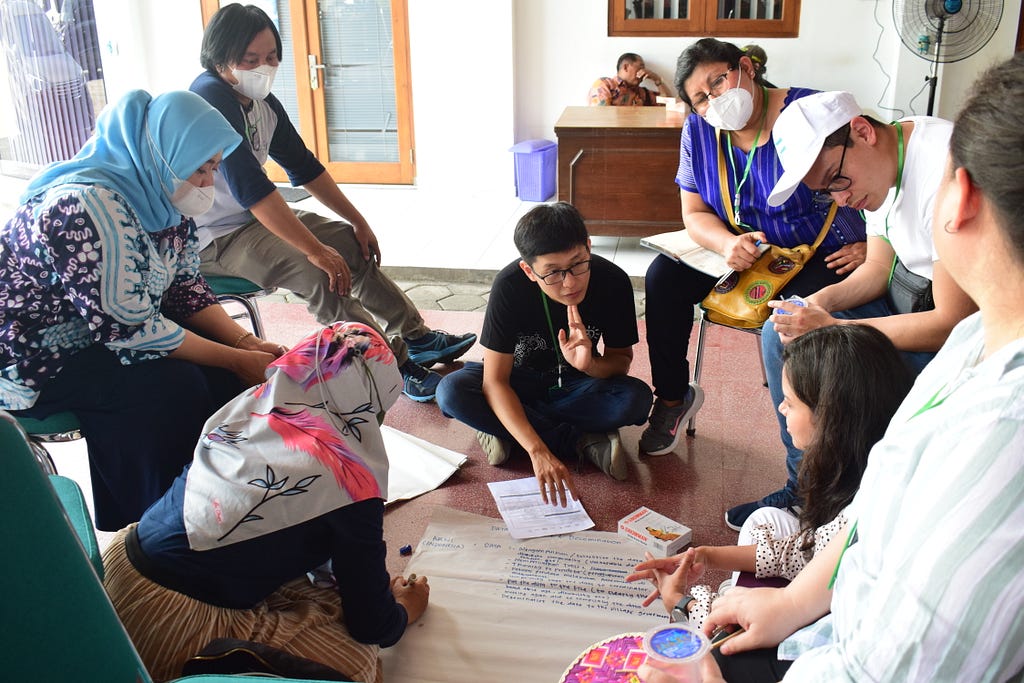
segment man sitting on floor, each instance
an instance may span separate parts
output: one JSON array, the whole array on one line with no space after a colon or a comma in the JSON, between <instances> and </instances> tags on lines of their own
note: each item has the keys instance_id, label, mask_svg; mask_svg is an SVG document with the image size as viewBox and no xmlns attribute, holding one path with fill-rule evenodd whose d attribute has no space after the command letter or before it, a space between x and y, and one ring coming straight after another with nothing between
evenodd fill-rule
<instances>
[{"instance_id":1,"label":"man sitting on floor","mask_svg":"<svg viewBox=\"0 0 1024 683\"><path fill-rule=\"evenodd\" d=\"M567 491L577 498L565 460L585 457L618 481L627 478L627 464L617 430L620 426L645 422L652 400L651 389L641 380L627 376L638 335L632 288L629 278L618 266L590 252L590 241L582 217L572 205L563 202L535 207L519 220L513 238L522 258L508 265L494 279L480 339L485 349L483 364L471 363L442 379L436 395L441 412L473 427L491 465L501 465L511 455L514 441L530 456L544 502L566 504ZM599 353L596 346L603 337L604 349Z\"/></svg>"},{"instance_id":2,"label":"man sitting on floor","mask_svg":"<svg viewBox=\"0 0 1024 683\"><path fill-rule=\"evenodd\" d=\"M867 261L843 280L806 297L805 306L781 302L770 304L777 310L763 328L762 350L773 406L782 404L782 345L810 330L834 324L866 324L877 328L889 337L916 374L932 359L956 324L977 307L950 277L938 257L932 238L932 206L941 181L952 123L933 117L911 117L887 125L865 116L850 92L822 92L800 99L780 114L772 133L785 171L768 198L768 205L781 205L801 183L842 205L867 212ZM755 509L765 506L784 508L799 504L796 492L796 475L803 452L793 446L784 418L777 410L789 477L786 487L761 499L734 507L726 513L726 525L738 530Z\"/></svg>"}]
</instances>

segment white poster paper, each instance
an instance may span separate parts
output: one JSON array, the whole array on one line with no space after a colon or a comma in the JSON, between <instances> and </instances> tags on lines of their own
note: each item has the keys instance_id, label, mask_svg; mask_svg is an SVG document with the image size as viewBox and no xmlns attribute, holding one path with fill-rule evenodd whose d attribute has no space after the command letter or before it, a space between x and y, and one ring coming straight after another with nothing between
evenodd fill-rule
<instances>
[{"instance_id":1,"label":"white poster paper","mask_svg":"<svg viewBox=\"0 0 1024 683\"><path fill-rule=\"evenodd\" d=\"M450 477L468 459L465 455L437 445L406 433L384 426L381 430L389 461L388 493L386 505L398 501L412 498L435 489Z\"/></svg>"},{"instance_id":2,"label":"white poster paper","mask_svg":"<svg viewBox=\"0 0 1024 683\"><path fill-rule=\"evenodd\" d=\"M430 604L424 614L394 647L382 650L385 680L391 683L520 683L524 681L555 683L575 658L593 643L624 632L642 632L668 620L659 601L647 609L639 606L651 587L646 583L626 584L624 578L644 555L641 547L613 533L587 531L564 536L515 541L500 520L438 507L406 571L427 577L431 587Z\"/></svg>"}]
</instances>

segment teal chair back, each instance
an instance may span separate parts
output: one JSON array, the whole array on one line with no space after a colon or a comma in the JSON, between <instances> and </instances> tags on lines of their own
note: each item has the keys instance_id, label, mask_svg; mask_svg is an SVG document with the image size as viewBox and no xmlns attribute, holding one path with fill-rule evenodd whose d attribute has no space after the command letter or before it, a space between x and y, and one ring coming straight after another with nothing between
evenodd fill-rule
<instances>
[{"instance_id":1,"label":"teal chair back","mask_svg":"<svg viewBox=\"0 0 1024 683\"><path fill-rule=\"evenodd\" d=\"M153 683L102 585L102 567L92 523L79 487L72 479L46 475L31 451L27 436L12 416L0 410L0 520L0 545L5 551L0 566L0 584L5 592L0 609L4 633L0 656L0 680L15 683ZM186 676L178 681L217 683L278 680L282 678L256 675L205 675ZM291 679L292 683L324 683L315 681Z\"/></svg>"},{"instance_id":2,"label":"teal chair back","mask_svg":"<svg viewBox=\"0 0 1024 683\"><path fill-rule=\"evenodd\" d=\"M0 527L0 547L4 548L4 558L0 565L0 583L5 589L3 603L4 645L0 650L0 678L11 681L96 681L133 683L151 681L102 586L101 580L70 522L53 487L34 457L25 435L10 416L4 413L0 422L0 454L4 466L0 484L0 519L6 520Z\"/></svg>"}]
</instances>

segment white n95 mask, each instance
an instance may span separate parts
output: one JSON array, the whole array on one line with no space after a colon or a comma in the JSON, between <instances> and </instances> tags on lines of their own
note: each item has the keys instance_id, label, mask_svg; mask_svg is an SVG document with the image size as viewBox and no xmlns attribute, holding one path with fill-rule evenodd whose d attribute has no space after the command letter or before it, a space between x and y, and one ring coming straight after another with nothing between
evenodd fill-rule
<instances>
[{"instance_id":1,"label":"white n95 mask","mask_svg":"<svg viewBox=\"0 0 1024 683\"><path fill-rule=\"evenodd\" d=\"M720 95L709 100L708 107L703 116L707 123L716 128L729 131L735 131L744 128L753 112L753 99L751 93L744 88L740 87L743 72L740 68L737 86L726 91Z\"/></svg>"},{"instance_id":2,"label":"white n95 mask","mask_svg":"<svg viewBox=\"0 0 1024 683\"><path fill-rule=\"evenodd\" d=\"M251 70L232 69L232 74L238 82L232 86L236 91L248 98L258 100L264 100L271 90L278 66L262 65Z\"/></svg>"},{"instance_id":3,"label":"white n95 mask","mask_svg":"<svg viewBox=\"0 0 1024 683\"><path fill-rule=\"evenodd\" d=\"M175 179L176 188L170 200L174 208L186 216L193 217L203 214L212 208L215 198L214 186L198 187L189 182Z\"/></svg>"}]
</instances>

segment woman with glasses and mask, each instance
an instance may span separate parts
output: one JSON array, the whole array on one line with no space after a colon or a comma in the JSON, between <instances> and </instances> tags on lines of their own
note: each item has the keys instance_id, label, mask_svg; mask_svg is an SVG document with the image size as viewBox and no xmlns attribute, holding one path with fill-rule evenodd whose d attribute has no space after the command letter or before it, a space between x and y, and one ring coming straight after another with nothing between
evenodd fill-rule
<instances>
[{"instance_id":1,"label":"woman with glasses and mask","mask_svg":"<svg viewBox=\"0 0 1024 683\"><path fill-rule=\"evenodd\" d=\"M804 88L777 89L765 87L750 57L733 44L706 37L689 47L678 57L675 84L681 98L693 109L682 130L679 169L675 179L680 188L682 216L686 229L697 243L724 256L729 267L738 272L749 269L760 255L760 245L770 244L788 248L813 243L826 222L831 201L818 202L810 190L803 188L781 207L768 207L767 198L781 172L771 130L779 113L795 100L815 92ZM680 426L698 411L704 400L702 388L692 383L686 357L694 317L688 312L716 287L716 278L662 255L655 258L646 273L646 303L647 337L656 399L639 448L651 456L672 452L683 432ZM840 208L814 256L779 295L806 295L840 280L864 261L865 221L852 209Z\"/></svg>"}]
</instances>

